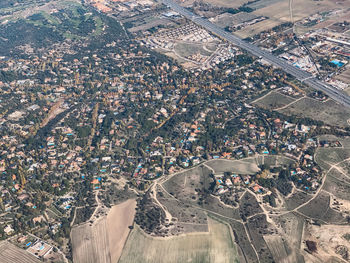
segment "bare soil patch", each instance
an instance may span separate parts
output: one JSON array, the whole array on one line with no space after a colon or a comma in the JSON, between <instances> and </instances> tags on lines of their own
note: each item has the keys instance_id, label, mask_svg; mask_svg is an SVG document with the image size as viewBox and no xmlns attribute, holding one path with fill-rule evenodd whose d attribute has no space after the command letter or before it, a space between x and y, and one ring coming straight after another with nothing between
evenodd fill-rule
<instances>
[{"instance_id":1,"label":"bare soil patch","mask_svg":"<svg viewBox=\"0 0 350 263\"><path fill-rule=\"evenodd\" d=\"M104 263L117 262L120 256L129 232L130 231L128 227L132 224L135 214L136 200L129 200L116 206L115 206L109 211L108 215L103 217L92 223L88 223L72 228L71 236L73 251L73 259L75 263Z\"/></svg>"}]
</instances>

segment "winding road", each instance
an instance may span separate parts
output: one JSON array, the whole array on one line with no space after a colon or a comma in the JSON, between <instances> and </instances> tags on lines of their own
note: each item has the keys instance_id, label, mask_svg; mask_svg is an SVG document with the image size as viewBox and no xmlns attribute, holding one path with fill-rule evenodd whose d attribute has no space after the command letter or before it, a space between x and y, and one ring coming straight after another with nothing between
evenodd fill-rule
<instances>
[{"instance_id":1,"label":"winding road","mask_svg":"<svg viewBox=\"0 0 350 263\"><path fill-rule=\"evenodd\" d=\"M204 28L215 35L245 50L254 55L267 61L273 65L281 69L287 73L293 76L300 81L311 87L315 89L323 92L331 98L337 102L347 107L350 107L350 96L325 83L317 78L313 76L313 75L290 64L286 61L273 55L270 52L263 50L257 46L241 39L239 37L227 32L223 29L203 18L195 14L171 0L160 0L162 3L191 21L196 24Z\"/></svg>"}]
</instances>

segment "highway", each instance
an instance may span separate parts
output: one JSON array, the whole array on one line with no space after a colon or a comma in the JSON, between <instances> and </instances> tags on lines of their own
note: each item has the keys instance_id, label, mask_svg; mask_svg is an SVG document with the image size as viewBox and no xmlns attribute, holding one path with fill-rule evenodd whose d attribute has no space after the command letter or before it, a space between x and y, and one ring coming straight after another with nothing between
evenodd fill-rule
<instances>
[{"instance_id":1,"label":"highway","mask_svg":"<svg viewBox=\"0 0 350 263\"><path fill-rule=\"evenodd\" d=\"M226 31L207 20L195 14L183 7L179 5L171 0L162 0L160 1L171 9L177 12L193 22L198 25L206 29L215 35L231 43L244 49L250 53L260 58L264 58L268 62L293 76L300 81L317 90L323 91L326 94L331 98L341 104L347 107L350 107L350 97L346 94L340 91L335 88L328 85L320 80L316 78L311 74L303 70L299 69L282 59L275 56L269 52L262 49L255 45L243 40L237 36L234 35Z\"/></svg>"}]
</instances>

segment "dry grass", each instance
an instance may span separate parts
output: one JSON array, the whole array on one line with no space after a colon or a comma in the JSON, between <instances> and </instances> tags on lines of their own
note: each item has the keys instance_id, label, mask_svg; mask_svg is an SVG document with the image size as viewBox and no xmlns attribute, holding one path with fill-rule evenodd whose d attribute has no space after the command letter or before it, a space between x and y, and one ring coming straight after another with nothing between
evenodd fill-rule
<instances>
[{"instance_id":1,"label":"dry grass","mask_svg":"<svg viewBox=\"0 0 350 263\"><path fill-rule=\"evenodd\" d=\"M164 238L154 238L147 235L137 226L131 233L123 251L123 253L119 263L136 263L140 262L147 263L163 263L170 262L175 263L194 262L203 263L208 262L229 263L238 262L238 258L236 248L231 238L229 227L213 219L208 218L209 228L209 233L198 233L188 234L176 237Z\"/></svg>"},{"instance_id":2,"label":"dry grass","mask_svg":"<svg viewBox=\"0 0 350 263\"><path fill-rule=\"evenodd\" d=\"M295 255L292 254L288 256L285 245L280 235L270 235L268 236L264 236L264 238L265 242L266 242L275 262L288 263L292 263L297 262Z\"/></svg>"},{"instance_id":3,"label":"dry grass","mask_svg":"<svg viewBox=\"0 0 350 263\"><path fill-rule=\"evenodd\" d=\"M223 159L213 160L206 162L206 165L212 168L217 173L231 172L241 174L254 174L259 171L259 169L257 165L257 161L253 158L245 158L247 159L237 160L229 160Z\"/></svg>"}]
</instances>

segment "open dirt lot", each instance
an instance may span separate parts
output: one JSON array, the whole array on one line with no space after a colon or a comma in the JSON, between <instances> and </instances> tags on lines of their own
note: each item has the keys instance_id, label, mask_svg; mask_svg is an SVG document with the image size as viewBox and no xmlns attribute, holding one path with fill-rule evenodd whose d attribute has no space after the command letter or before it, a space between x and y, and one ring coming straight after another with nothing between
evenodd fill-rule
<instances>
[{"instance_id":1,"label":"open dirt lot","mask_svg":"<svg viewBox=\"0 0 350 263\"><path fill-rule=\"evenodd\" d=\"M129 232L128 226L132 224L135 212L136 202L135 200L129 200L121 204L115 206L109 211L108 215L101 218L92 224L87 223L83 225L73 228L71 235L73 251L73 258L76 263L82 262L83 263L104 263L117 262L121 253Z\"/></svg>"},{"instance_id":2,"label":"open dirt lot","mask_svg":"<svg viewBox=\"0 0 350 263\"><path fill-rule=\"evenodd\" d=\"M42 261L40 261L34 256L10 243L6 241L2 241L1 243L0 241L0 262L3 263L39 263Z\"/></svg>"},{"instance_id":3,"label":"open dirt lot","mask_svg":"<svg viewBox=\"0 0 350 263\"><path fill-rule=\"evenodd\" d=\"M350 85L350 68L347 69L335 78L341 81ZM349 94L350 94L350 88L346 89L348 90L344 90Z\"/></svg>"},{"instance_id":4,"label":"open dirt lot","mask_svg":"<svg viewBox=\"0 0 350 263\"><path fill-rule=\"evenodd\" d=\"M237 251L231 237L229 227L211 218L208 218L209 228L209 233L197 233L168 238L154 238L148 236L137 227L132 231L125 246L119 263L137 263L141 262L146 263L163 263L170 262L175 263L194 262L198 263L213 262L232 263L237 262Z\"/></svg>"},{"instance_id":5,"label":"open dirt lot","mask_svg":"<svg viewBox=\"0 0 350 263\"><path fill-rule=\"evenodd\" d=\"M242 174L254 174L259 171L259 169L256 163L256 159L235 160L234 161L230 160L221 159L219 160L213 160L206 162L206 165L212 168L215 172L215 173L219 173L230 172Z\"/></svg>"},{"instance_id":6,"label":"open dirt lot","mask_svg":"<svg viewBox=\"0 0 350 263\"><path fill-rule=\"evenodd\" d=\"M319 259L321 263L322 262L347 262L343 260L349 259L349 255L345 251L350 251L350 241L343 237L350 232L349 226L331 225L322 225L321 227L313 225L308 225L305 229L304 240L310 240L315 241L317 245L317 252L311 255L315 258L314 262L318 262ZM345 252L346 253L341 253L341 251Z\"/></svg>"}]
</instances>

